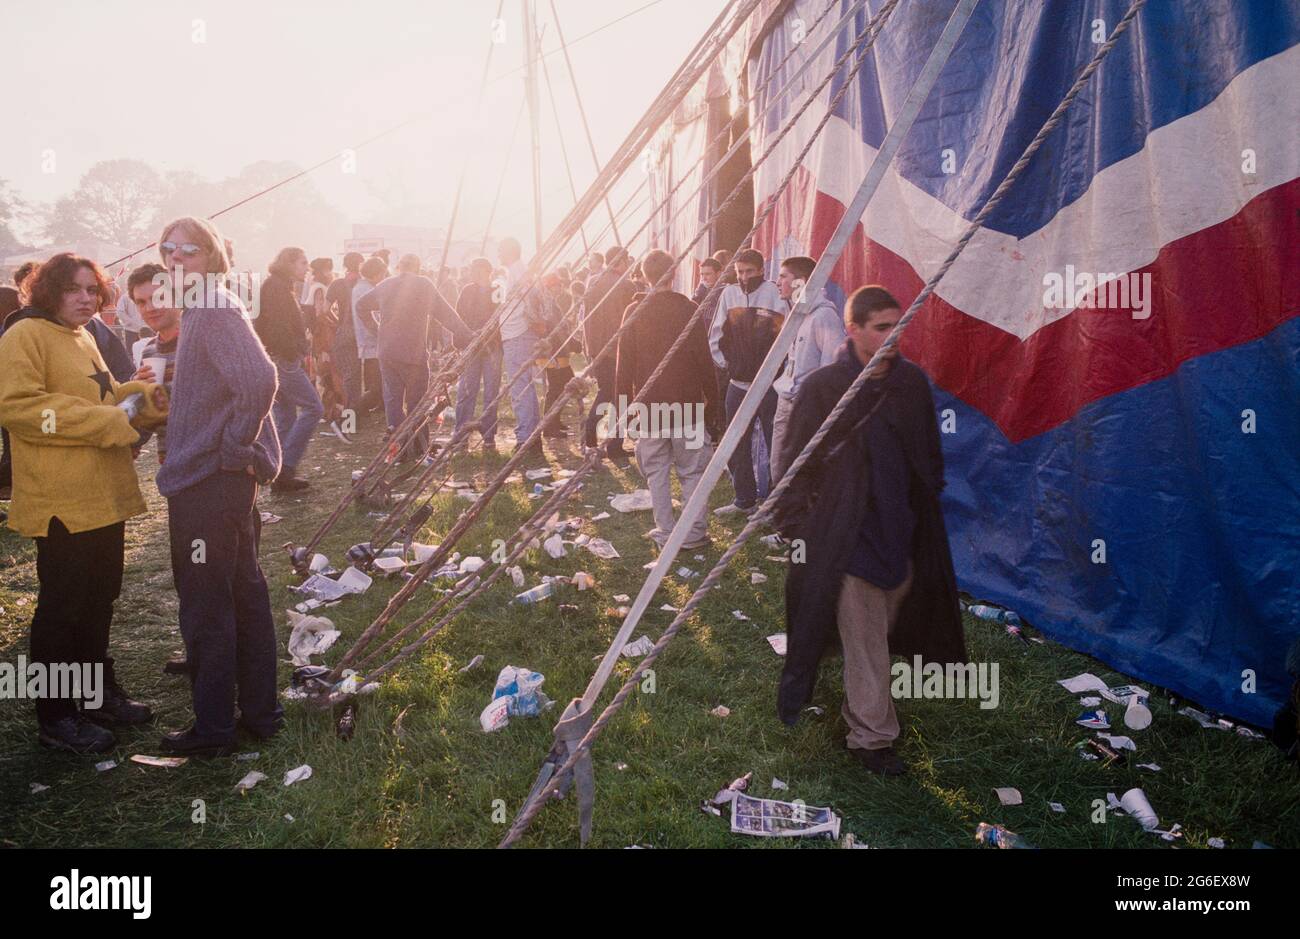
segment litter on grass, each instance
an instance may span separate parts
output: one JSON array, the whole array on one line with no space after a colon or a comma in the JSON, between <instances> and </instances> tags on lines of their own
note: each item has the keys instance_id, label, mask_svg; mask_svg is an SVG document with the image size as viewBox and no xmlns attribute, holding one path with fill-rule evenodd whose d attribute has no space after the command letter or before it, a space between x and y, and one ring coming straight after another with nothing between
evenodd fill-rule
<instances>
[{"instance_id":1,"label":"litter on grass","mask_svg":"<svg viewBox=\"0 0 1300 939\"><path fill-rule=\"evenodd\" d=\"M557 533L550 536L543 543L543 547L549 556L556 559L567 556L567 550L562 539L561 535Z\"/></svg>"},{"instance_id":2,"label":"litter on grass","mask_svg":"<svg viewBox=\"0 0 1300 939\"><path fill-rule=\"evenodd\" d=\"M468 672L474 669L484 661L484 657L481 653L473 657L468 664L458 670L458 673L463 674Z\"/></svg>"},{"instance_id":3,"label":"litter on grass","mask_svg":"<svg viewBox=\"0 0 1300 939\"><path fill-rule=\"evenodd\" d=\"M267 511L262 511L260 514L260 519L263 524L273 524L282 521L282 517Z\"/></svg>"},{"instance_id":4,"label":"litter on grass","mask_svg":"<svg viewBox=\"0 0 1300 939\"><path fill-rule=\"evenodd\" d=\"M511 578L516 588L522 588L526 581L521 567L517 565L507 568L507 572Z\"/></svg>"},{"instance_id":5,"label":"litter on grass","mask_svg":"<svg viewBox=\"0 0 1300 939\"><path fill-rule=\"evenodd\" d=\"M238 782L234 790L242 794L248 792L260 782L268 778L265 774L258 771L251 771Z\"/></svg>"},{"instance_id":6,"label":"litter on grass","mask_svg":"<svg viewBox=\"0 0 1300 939\"><path fill-rule=\"evenodd\" d=\"M606 519L611 517L610 513L606 512L602 512L598 514L593 516L591 520L594 522Z\"/></svg>"},{"instance_id":7,"label":"litter on grass","mask_svg":"<svg viewBox=\"0 0 1300 939\"><path fill-rule=\"evenodd\" d=\"M738 792L731 801L731 832L761 837L814 837L838 840L841 820L829 807L817 807L768 799L756 799Z\"/></svg>"},{"instance_id":8,"label":"litter on grass","mask_svg":"<svg viewBox=\"0 0 1300 939\"><path fill-rule=\"evenodd\" d=\"M37 782L31 782L29 785L30 794L36 794L48 790L50 787Z\"/></svg>"},{"instance_id":9,"label":"litter on grass","mask_svg":"<svg viewBox=\"0 0 1300 939\"><path fill-rule=\"evenodd\" d=\"M300 667L310 664L312 656L322 654L332 646L341 634L332 621L324 617L304 615L293 610L287 610L287 614L291 627L291 634L287 644L293 666Z\"/></svg>"},{"instance_id":10,"label":"litter on grass","mask_svg":"<svg viewBox=\"0 0 1300 939\"><path fill-rule=\"evenodd\" d=\"M729 716L731 712L730 709L723 705L719 705L710 711L711 714L717 717L724 718Z\"/></svg>"},{"instance_id":11,"label":"litter on grass","mask_svg":"<svg viewBox=\"0 0 1300 939\"><path fill-rule=\"evenodd\" d=\"M788 790L789 786L784 781L774 776L769 787L775 791Z\"/></svg>"},{"instance_id":12,"label":"litter on grass","mask_svg":"<svg viewBox=\"0 0 1300 939\"><path fill-rule=\"evenodd\" d=\"M643 635L633 642L626 643L621 650L621 655L628 658L638 658L647 655L654 647L654 643L647 635Z\"/></svg>"},{"instance_id":13,"label":"litter on grass","mask_svg":"<svg viewBox=\"0 0 1300 939\"><path fill-rule=\"evenodd\" d=\"M1023 799L1019 789L1012 787L996 787L994 790L998 796L1001 804L1005 806L1023 805Z\"/></svg>"},{"instance_id":14,"label":"litter on grass","mask_svg":"<svg viewBox=\"0 0 1300 939\"><path fill-rule=\"evenodd\" d=\"M580 591L584 591L590 589L596 585L594 579L588 572L578 571L572 577L572 584Z\"/></svg>"},{"instance_id":15,"label":"litter on grass","mask_svg":"<svg viewBox=\"0 0 1300 939\"><path fill-rule=\"evenodd\" d=\"M480 723L484 732L492 732L507 726L510 717L535 717L555 703L539 690L545 679L541 673L507 664L499 673L494 689L492 701L481 712Z\"/></svg>"},{"instance_id":16,"label":"litter on grass","mask_svg":"<svg viewBox=\"0 0 1300 939\"><path fill-rule=\"evenodd\" d=\"M1143 763L1141 764L1137 764L1137 768L1147 769L1156 772L1160 772L1161 768L1158 764L1152 763Z\"/></svg>"},{"instance_id":17,"label":"litter on grass","mask_svg":"<svg viewBox=\"0 0 1300 939\"><path fill-rule=\"evenodd\" d=\"M1129 790L1117 799L1114 793L1107 793L1108 804L1111 809L1121 811L1139 822L1146 831L1153 831L1159 827L1159 819L1143 790L1139 788L1134 788Z\"/></svg>"},{"instance_id":18,"label":"litter on grass","mask_svg":"<svg viewBox=\"0 0 1300 939\"><path fill-rule=\"evenodd\" d=\"M1051 802L1049 801L1048 805L1054 812L1059 813L1064 813L1066 810L1063 804L1056 802Z\"/></svg>"},{"instance_id":19,"label":"litter on grass","mask_svg":"<svg viewBox=\"0 0 1300 939\"><path fill-rule=\"evenodd\" d=\"M758 585L766 582L768 579L766 575L759 573L751 573L750 580L752 585Z\"/></svg>"},{"instance_id":20,"label":"litter on grass","mask_svg":"<svg viewBox=\"0 0 1300 939\"><path fill-rule=\"evenodd\" d=\"M750 618L740 610L731 611L734 618L741 621L748 621Z\"/></svg>"},{"instance_id":21,"label":"litter on grass","mask_svg":"<svg viewBox=\"0 0 1300 939\"><path fill-rule=\"evenodd\" d=\"M785 656L787 651L787 634L782 632L766 637L767 641L777 655L781 656Z\"/></svg>"},{"instance_id":22,"label":"litter on grass","mask_svg":"<svg viewBox=\"0 0 1300 939\"><path fill-rule=\"evenodd\" d=\"M283 786L287 787L297 783L311 778L312 774L312 769L308 764L304 764L296 768L286 772L283 781Z\"/></svg>"},{"instance_id":23,"label":"litter on grass","mask_svg":"<svg viewBox=\"0 0 1300 939\"><path fill-rule=\"evenodd\" d=\"M584 542L581 546L591 553L598 557L606 560L620 558L620 554L608 540L601 538L590 538Z\"/></svg>"},{"instance_id":24,"label":"litter on grass","mask_svg":"<svg viewBox=\"0 0 1300 939\"><path fill-rule=\"evenodd\" d=\"M95 764L95 770L100 773L110 771L118 765L116 761L112 760L106 760Z\"/></svg>"},{"instance_id":25,"label":"litter on grass","mask_svg":"<svg viewBox=\"0 0 1300 939\"><path fill-rule=\"evenodd\" d=\"M610 497L610 507L621 513L628 513L638 511L647 511L653 509L651 495L648 489L639 489L629 493L623 493Z\"/></svg>"},{"instance_id":26,"label":"litter on grass","mask_svg":"<svg viewBox=\"0 0 1300 939\"><path fill-rule=\"evenodd\" d=\"M625 603L630 602L630 596L626 594L619 594L613 596L613 600L618 603Z\"/></svg>"},{"instance_id":27,"label":"litter on grass","mask_svg":"<svg viewBox=\"0 0 1300 939\"><path fill-rule=\"evenodd\" d=\"M188 757L160 757L137 754L130 757L131 761L138 764L160 768L178 768L188 762Z\"/></svg>"}]
</instances>

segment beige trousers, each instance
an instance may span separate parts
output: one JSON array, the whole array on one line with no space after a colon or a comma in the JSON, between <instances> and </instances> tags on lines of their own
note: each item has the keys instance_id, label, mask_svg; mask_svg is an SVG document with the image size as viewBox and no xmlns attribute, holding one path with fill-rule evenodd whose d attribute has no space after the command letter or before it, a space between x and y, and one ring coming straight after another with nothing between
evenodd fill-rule
<instances>
[{"instance_id":1,"label":"beige trousers","mask_svg":"<svg viewBox=\"0 0 1300 939\"><path fill-rule=\"evenodd\" d=\"M656 527L665 540L672 531L675 523L672 494L672 470L676 469L681 486L683 505L687 502L696 488L712 455L712 448L706 443L694 449L687 446L688 441L681 436L669 438L638 438L635 444L635 453L638 466L645 479L652 498L653 515ZM694 523L684 543L697 542L707 536L709 511L705 510Z\"/></svg>"},{"instance_id":2,"label":"beige trousers","mask_svg":"<svg viewBox=\"0 0 1300 939\"><path fill-rule=\"evenodd\" d=\"M890 662L888 635L894 624L901 604L911 586L912 573L911 569L902 584L891 590L883 590L865 580L848 574L844 575L837 611L838 627L843 648L843 683L845 697L841 714L848 725L847 746L851 749L882 749L890 746L899 735L900 729L890 692Z\"/></svg>"}]
</instances>

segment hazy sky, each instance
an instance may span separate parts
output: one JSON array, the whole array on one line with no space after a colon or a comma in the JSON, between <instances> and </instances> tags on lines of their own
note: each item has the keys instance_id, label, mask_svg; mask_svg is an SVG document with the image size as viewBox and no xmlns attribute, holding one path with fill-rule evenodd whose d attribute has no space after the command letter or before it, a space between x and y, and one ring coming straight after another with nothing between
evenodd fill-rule
<instances>
[{"instance_id":1,"label":"hazy sky","mask_svg":"<svg viewBox=\"0 0 1300 939\"><path fill-rule=\"evenodd\" d=\"M6 130L0 174L27 201L48 202L73 189L84 170L101 159L141 158L161 170L191 170L211 179L227 177L259 159L313 164L414 115L425 118L357 152L355 173L347 173L341 160L312 174L317 187L353 222L397 221L445 226L457 177L468 154L471 166L457 231L471 237L481 233L502 168L513 122L523 96L521 0L504 0L504 41L495 46L481 123L474 122L474 104L499 0L388 0L378 3L284 0L6 0L0 18L6 38ZM600 157L608 157L725 3L721 0L555 0ZM579 193L595 175L547 0L537 0L549 68ZM496 231L513 226L530 243L532 202L526 117L503 190ZM544 83L541 88L544 207L549 228L572 204ZM579 36L648 4L648 8L576 44ZM43 159L53 150L55 172L43 172Z\"/></svg>"}]
</instances>

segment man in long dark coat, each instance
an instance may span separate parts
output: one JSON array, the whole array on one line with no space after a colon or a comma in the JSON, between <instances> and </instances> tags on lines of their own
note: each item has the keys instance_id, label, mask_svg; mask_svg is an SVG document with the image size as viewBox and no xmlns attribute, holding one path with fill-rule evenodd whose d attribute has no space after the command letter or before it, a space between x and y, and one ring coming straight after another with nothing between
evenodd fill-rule
<instances>
[{"instance_id":1,"label":"man in long dark coat","mask_svg":"<svg viewBox=\"0 0 1300 939\"><path fill-rule=\"evenodd\" d=\"M776 511L775 524L786 537L804 541L793 553L786 585L787 651L778 697L778 714L785 723L793 725L812 695L821 656L838 641L844 649L844 717L849 729L846 746L871 771L897 776L906 769L892 747L900 729L890 692L890 655L921 656L925 663L965 663L966 653L953 567L939 499L944 480L938 429L929 382L920 368L891 351L795 479ZM810 374L796 396L782 458L790 466L899 320L899 304L883 287L869 286L858 289L847 301L845 317L848 337L835 362Z\"/></svg>"}]
</instances>

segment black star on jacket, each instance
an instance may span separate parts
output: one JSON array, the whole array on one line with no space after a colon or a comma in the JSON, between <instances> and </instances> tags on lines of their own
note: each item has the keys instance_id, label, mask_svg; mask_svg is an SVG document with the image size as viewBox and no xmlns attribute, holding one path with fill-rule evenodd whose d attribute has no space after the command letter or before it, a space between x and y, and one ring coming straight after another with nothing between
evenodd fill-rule
<instances>
[{"instance_id":1,"label":"black star on jacket","mask_svg":"<svg viewBox=\"0 0 1300 939\"><path fill-rule=\"evenodd\" d=\"M86 376L98 384L100 389L100 400L102 401L113 391L112 379L109 372L100 370L96 364L92 361L92 367L94 371L92 375Z\"/></svg>"}]
</instances>

